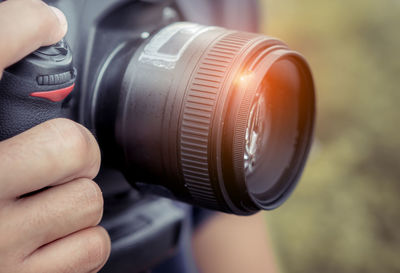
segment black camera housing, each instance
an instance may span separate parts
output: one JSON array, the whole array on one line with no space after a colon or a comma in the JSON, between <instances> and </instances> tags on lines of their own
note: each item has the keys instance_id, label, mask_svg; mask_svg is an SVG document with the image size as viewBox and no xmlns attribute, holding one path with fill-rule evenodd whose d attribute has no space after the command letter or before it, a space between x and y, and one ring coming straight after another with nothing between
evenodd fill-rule
<instances>
[{"instance_id":1,"label":"black camera housing","mask_svg":"<svg viewBox=\"0 0 400 273\"><path fill-rule=\"evenodd\" d=\"M78 71L74 91L63 103L63 115L83 124L96 135L91 114L92 105L90 105L100 75L102 74L115 49L126 43L130 43L132 52L151 34L163 27L177 21L188 21L252 32L258 32L258 1L224 0L205 1L187 0L72 0L48 0L47 3L61 9L65 14L69 23L69 29L66 39L73 52L74 64ZM104 216L101 224L109 231L112 242L111 257L101 272L138 272L146 270L173 254L173 250L179 246L182 240L190 235L190 220L191 206L160 197L139 193L128 184L122 174L113 167L120 163L103 156L102 168L96 180L102 188L105 200Z\"/></svg>"}]
</instances>

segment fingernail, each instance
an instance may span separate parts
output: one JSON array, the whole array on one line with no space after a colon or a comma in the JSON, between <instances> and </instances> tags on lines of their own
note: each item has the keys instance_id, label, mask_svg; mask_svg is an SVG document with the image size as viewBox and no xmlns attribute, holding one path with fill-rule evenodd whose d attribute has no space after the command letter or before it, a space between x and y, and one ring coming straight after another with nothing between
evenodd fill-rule
<instances>
[{"instance_id":1,"label":"fingernail","mask_svg":"<svg viewBox=\"0 0 400 273\"><path fill-rule=\"evenodd\" d=\"M65 35L68 26L66 18L63 12L57 8L55 7L50 6L50 7L54 13L57 17L63 30L64 34Z\"/></svg>"}]
</instances>

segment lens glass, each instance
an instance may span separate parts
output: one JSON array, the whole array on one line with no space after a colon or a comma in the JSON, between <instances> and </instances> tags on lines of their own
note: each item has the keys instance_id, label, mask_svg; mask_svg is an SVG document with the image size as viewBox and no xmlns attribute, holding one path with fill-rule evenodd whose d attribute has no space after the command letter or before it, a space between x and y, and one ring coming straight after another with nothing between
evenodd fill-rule
<instances>
[{"instance_id":1,"label":"lens glass","mask_svg":"<svg viewBox=\"0 0 400 273\"><path fill-rule=\"evenodd\" d=\"M246 175L248 176L255 171L255 167L257 162L261 156L270 131L271 122L268 120L270 116L269 110L266 104L266 96L265 92L258 92L253 102L251 107L250 114L246 131L246 140L244 159L244 166Z\"/></svg>"},{"instance_id":2,"label":"lens glass","mask_svg":"<svg viewBox=\"0 0 400 273\"><path fill-rule=\"evenodd\" d=\"M290 59L282 59L273 64L270 70L266 75L255 96L250 111L246 133L246 137L244 159L244 166L247 186L250 193L259 198L268 198L268 196L274 196L285 189L285 184L288 180L284 178L286 170L290 170L291 166L295 160L299 134L299 123L302 114L300 102L300 98L302 86L301 79L301 73L298 67L294 61Z\"/></svg>"}]
</instances>

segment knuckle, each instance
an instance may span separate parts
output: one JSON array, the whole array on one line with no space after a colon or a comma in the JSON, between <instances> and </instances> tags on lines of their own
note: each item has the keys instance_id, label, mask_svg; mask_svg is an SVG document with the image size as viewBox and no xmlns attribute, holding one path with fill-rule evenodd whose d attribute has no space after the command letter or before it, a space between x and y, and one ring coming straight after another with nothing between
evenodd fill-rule
<instances>
[{"instance_id":1,"label":"knuckle","mask_svg":"<svg viewBox=\"0 0 400 273\"><path fill-rule=\"evenodd\" d=\"M50 127L53 129L56 141L62 145L62 149L68 154L71 163L74 164L76 169L88 168L89 170L88 176L93 177L96 175L100 167L100 152L96 142L90 132L81 125L73 121L66 119L56 119L48 122Z\"/></svg>"},{"instance_id":2,"label":"knuckle","mask_svg":"<svg viewBox=\"0 0 400 273\"><path fill-rule=\"evenodd\" d=\"M100 222L103 212L104 201L103 199L102 192L99 186L94 181L87 179L79 179L79 185L78 190L81 196L81 200L82 206L90 208L90 216L94 219L96 226Z\"/></svg>"},{"instance_id":3,"label":"knuckle","mask_svg":"<svg viewBox=\"0 0 400 273\"><path fill-rule=\"evenodd\" d=\"M66 148L72 148L80 153L85 154L89 149L88 135L86 133L81 127L81 126L73 121L63 118L55 119L48 122L58 136L61 140L66 146Z\"/></svg>"},{"instance_id":4,"label":"knuckle","mask_svg":"<svg viewBox=\"0 0 400 273\"><path fill-rule=\"evenodd\" d=\"M87 243L88 249L85 263L91 264L93 268L97 268L101 266L105 263L108 258L111 249L111 245L109 237L107 233L103 228L99 227L95 227L89 238Z\"/></svg>"}]
</instances>

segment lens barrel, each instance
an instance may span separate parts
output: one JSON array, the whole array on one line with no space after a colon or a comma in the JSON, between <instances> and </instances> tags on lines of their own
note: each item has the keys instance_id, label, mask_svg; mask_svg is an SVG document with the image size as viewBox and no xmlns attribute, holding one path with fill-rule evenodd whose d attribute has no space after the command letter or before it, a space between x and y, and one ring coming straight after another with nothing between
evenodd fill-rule
<instances>
[{"instance_id":1,"label":"lens barrel","mask_svg":"<svg viewBox=\"0 0 400 273\"><path fill-rule=\"evenodd\" d=\"M116 101L113 134L124 164L124 172L130 182L137 187L204 207L242 215L250 214L262 209L273 209L280 205L295 187L306 161L312 140L315 111L314 85L309 67L303 57L290 49L283 42L267 36L181 22L167 26L153 35L138 48L128 61L119 90L111 92L110 88L100 97L105 101ZM97 112L97 116L108 114Z\"/></svg>"}]
</instances>

